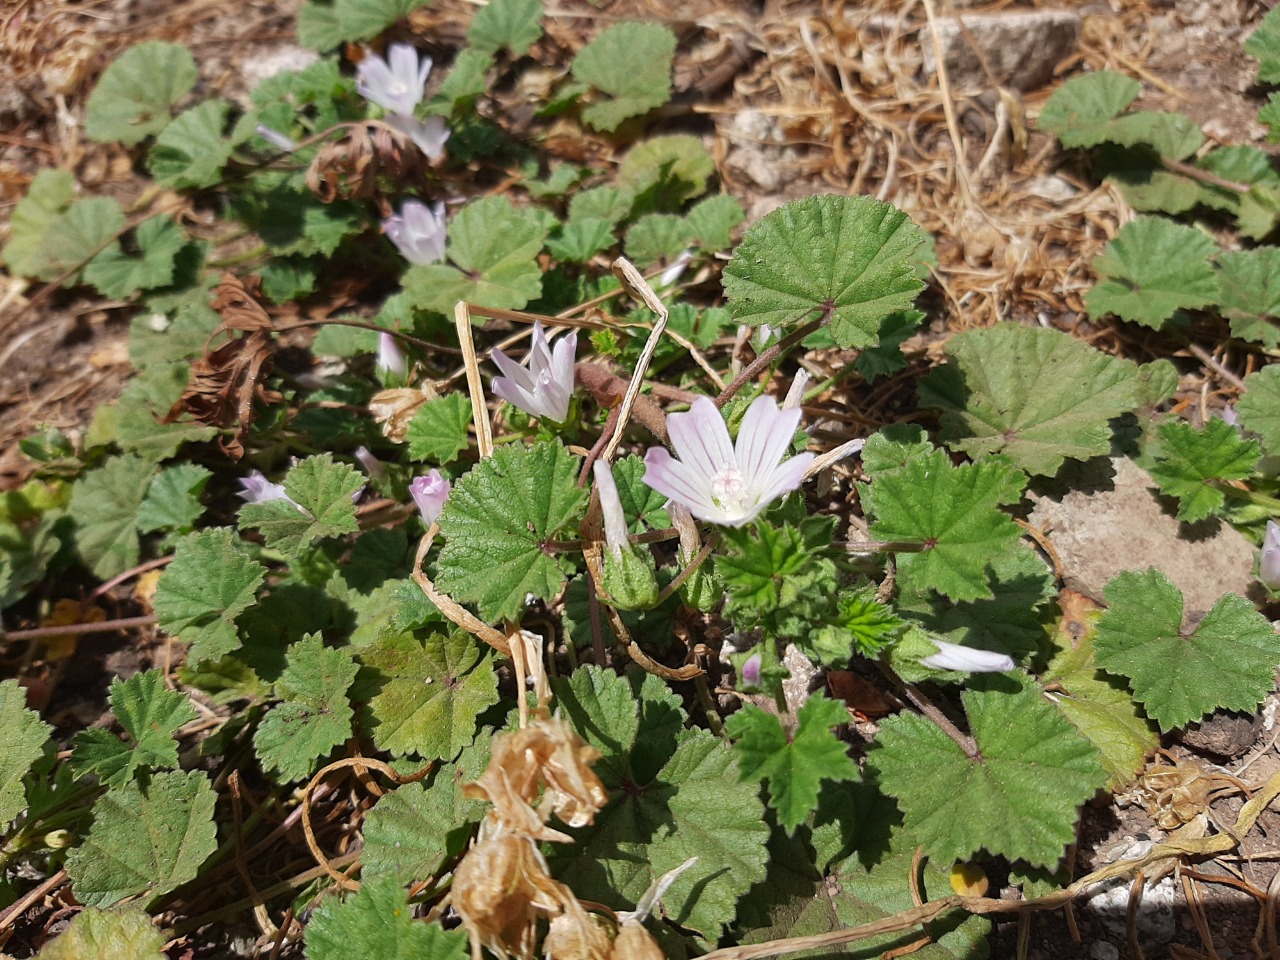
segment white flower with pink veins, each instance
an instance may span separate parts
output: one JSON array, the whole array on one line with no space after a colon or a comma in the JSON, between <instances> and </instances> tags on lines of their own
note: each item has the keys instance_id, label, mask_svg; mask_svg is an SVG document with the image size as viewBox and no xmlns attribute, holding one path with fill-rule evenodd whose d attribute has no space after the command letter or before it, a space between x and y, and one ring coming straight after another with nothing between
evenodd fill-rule
<instances>
[{"instance_id":1,"label":"white flower with pink veins","mask_svg":"<svg viewBox=\"0 0 1280 960\"><path fill-rule=\"evenodd\" d=\"M710 399L700 396L687 412L667 416L668 434L679 460L662 447L650 448L645 457L644 483L687 508L697 519L728 526L742 526L758 516L771 502L799 487L815 454L806 452L792 457L785 457L802 418L800 408L780 409L772 397L760 396L751 404L741 422L736 445L731 439L723 416Z\"/></svg>"}]
</instances>

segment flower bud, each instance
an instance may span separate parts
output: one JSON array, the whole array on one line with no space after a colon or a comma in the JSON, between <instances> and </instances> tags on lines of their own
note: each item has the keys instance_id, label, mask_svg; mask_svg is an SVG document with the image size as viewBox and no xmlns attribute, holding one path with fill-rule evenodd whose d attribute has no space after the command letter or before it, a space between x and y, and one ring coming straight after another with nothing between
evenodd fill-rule
<instances>
[{"instance_id":1,"label":"flower bud","mask_svg":"<svg viewBox=\"0 0 1280 960\"><path fill-rule=\"evenodd\" d=\"M394 337L387 333L380 333L379 337L376 368L379 372L388 374L398 379L403 379L407 374L407 362Z\"/></svg>"},{"instance_id":2,"label":"flower bud","mask_svg":"<svg viewBox=\"0 0 1280 960\"><path fill-rule=\"evenodd\" d=\"M920 663L926 667L937 670L949 670L965 672L1002 672L1014 669L1016 663L1007 655L953 644L931 637L929 641L936 645L939 652L921 659Z\"/></svg>"},{"instance_id":3,"label":"flower bud","mask_svg":"<svg viewBox=\"0 0 1280 960\"><path fill-rule=\"evenodd\" d=\"M643 557L629 547L616 556L610 550L604 554L601 586L603 593L608 595L606 599L616 609L630 611L650 609L656 605L659 591L652 560L647 555Z\"/></svg>"},{"instance_id":4,"label":"flower bud","mask_svg":"<svg viewBox=\"0 0 1280 960\"><path fill-rule=\"evenodd\" d=\"M451 491L451 483L442 476L438 470L432 470L428 474L415 478L410 485L410 492L422 516L424 522L428 527L437 520Z\"/></svg>"}]
</instances>

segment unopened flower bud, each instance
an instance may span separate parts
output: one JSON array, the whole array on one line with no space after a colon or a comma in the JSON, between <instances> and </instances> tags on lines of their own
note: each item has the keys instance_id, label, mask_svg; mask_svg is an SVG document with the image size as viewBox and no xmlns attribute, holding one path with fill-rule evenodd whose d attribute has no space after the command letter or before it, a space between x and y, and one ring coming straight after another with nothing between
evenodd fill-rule
<instances>
[{"instance_id":1,"label":"unopened flower bud","mask_svg":"<svg viewBox=\"0 0 1280 960\"><path fill-rule=\"evenodd\" d=\"M388 475L385 465L364 446L356 448L354 455L364 469L375 482L381 484L386 482Z\"/></svg>"},{"instance_id":2,"label":"unopened flower bud","mask_svg":"<svg viewBox=\"0 0 1280 960\"><path fill-rule=\"evenodd\" d=\"M272 145L286 152L292 152L297 149L297 142L286 135L264 124L258 124L255 129L257 134Z\"/></svg>"},{"instance_id":3,"label":"unopened flower bud","mask_svg":"<svg viewBox=\"0 0 1280 960\"><path fill-rule=\"evenodd\" d=\"M407 362L394 337L388 333L379 333L376 367L379 372L389 374L394 377L402 379L407 375Z\"/></svg>"},{"instance_id":4,"label":"unopened flower bud","mask_svg":"<svg viewBox=\"0 0 1280 960\"><path fill-rule=\"evenodd\" d=\"M749 657L743 664L741 670L741 678L743 686L752 687L759 687L761 680L762 656L758 653Z\"/></svg>"},{"instance_id":5,"label":"unopened flower bud","mask_svg":"<svg viewBox=\"0 0 1280 960\"><path fill-rule=\"evenodd\" d=\"M1003 672L1015 668L1015 662L1007 655L949 643L931 637L930 641L938 647L939 652L921 659L920 663L931 669L977 673L986 672Z\"/></svg>"}]
</instances>

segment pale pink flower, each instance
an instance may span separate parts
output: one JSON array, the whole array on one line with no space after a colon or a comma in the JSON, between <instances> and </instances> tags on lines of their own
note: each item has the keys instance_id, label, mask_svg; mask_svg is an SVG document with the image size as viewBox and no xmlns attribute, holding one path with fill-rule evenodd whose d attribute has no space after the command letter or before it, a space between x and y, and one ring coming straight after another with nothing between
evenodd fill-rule
<instances>
[{"instance_id":1,"label":"pale pink flower","mask_svg":"<svg viewBox=\"0 0 1280 960\"><path fill-rule=\"evenodd\" d=\"M1262 547L1259 569L1259 579L1267 586L1272 589L1280 589L1280 525L1269 519Z\"/></svg>"},{"instance_id":2,"label":"pale pink flower","mask_svg":"<svg viewBox=\"0 0 1280 960\"><path fill-rule=\"evenodd\" d=\"M563 422L567 417L574 386L574 367L577 338L576 331L566 334L551 348L540 322L535 321L526 366L516 363L497 348L492 351L492 359L504 375L493 380L492 389L495 395L534 416L556 422Z\"/></svg>"},{"instance_id":3,"label":"pale pink flower","mask_svg":"<svg viewBox=\"0 0 1280 960\"><path fill-rule=\"evenodd\" d=\"M446 228L443 203L437 202L434 209L419 201L410 199L403 203L399 214L390 216L383 220L384 232L406 259L413 265L427 265L442 261L445 256Z\"/></svg>"},{"instance_id":4,"label":"pale pink flower","mask_svg":"<svg viewBox=\"0 0 1280 960\"><path fill-rule=\"evenodd\" d=\"M445 145L451 134L442 117L434 115L428 117L424 120L419 120L412 116L393 113L384 118L387 125L409 137L428 159L434 161L443 155Z\"/></svg>"},{"instance_id":5,"label":"pale pink flower","mask_svg":"<svg viewBox=\"0 0 1280 960\"><path fill-rule=\"evenodd\" d=\"M975 673L1008 671L1015 667L1015 661L1007 655L949 643L935 638L929 638L938 648L939 652L920 660L921 664L932 669L958 671Z\"/></svg>"},{"instance_id":6,"label":"pale pink flower","mask_svg":"<svg viewBox=\"0 0 1280 960\"><path fill-rule=\"evenodd\" d=\"M785 457L799 424L801 412L798 408L781 410L771 396L759 396L751 405L742 419L735 447L720 411L705 396L695 400L689 412L668 415L667 426L671 442L680 459L675 459L664 447L650 448L646 455L643 482L686 508L698 519L729 526L742 526L759 515L771 502L799 487L814 454L806 452L790 458Z\"/></svg>"},{"instance_id":7,"label":"pale pink flower","mask_svg":"<svg viewBox=\"0 0 1280 960\"><path fill-rule=\"evenodd\" d=\"M247 477L239 479L241 489L235 494L249 503L264 503L277 500L284 500L294 505L300 512L307 513L305 509L288 495L284 486L280 484L271 482L258 470L253 470Z\"/></svg>"},{"instance_id":8,"label":"pale pink flower","mask_svg":"<svg viewBox=\"0 0 1280 960\"><path fill-rule=\"evenodd\" d=\"M409 489L425 523L429 526L437 520L451 491L451 483L437 470L433 469L428 474L416 477L411 483Z\"/></svg>"},{"instance_id":9,"label":"pale pink flower","mask_svg":"<svg viewBox=\"0 0 1280 960\"><path fill-rule=\"evenodd\" d=\"M376 369L380 372L384 372L403 379L407 374L407 362L394 337L388 333L380 333L379 336Z\"/></svg>"},{"instance_id":10,"label":"pale pink flower","mask_svg":"<svg viewBox=\"0 0 1280 960\"><path fill-rule=\"evenodd\" d=\"M433 64L430 57L419 58L417 51L410 44L392 43L386 60L371 51L366 51L366 55L357 68L357 92L366 99L394 114L411 116L415 107L422 99L426 82Z\"/></svg>"}]
</instances>

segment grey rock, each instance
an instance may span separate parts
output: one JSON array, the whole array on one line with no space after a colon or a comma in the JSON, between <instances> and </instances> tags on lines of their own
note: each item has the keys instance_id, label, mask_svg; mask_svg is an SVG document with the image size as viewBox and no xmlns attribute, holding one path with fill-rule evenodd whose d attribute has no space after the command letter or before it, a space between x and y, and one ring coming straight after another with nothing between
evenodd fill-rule
<instances>
[{"instance_id":1,"label":"grey rock","mask_svg":"<svg viewBox=\"0 0 1280 960\"><path fill-rule=\"evenodd\" d=\"M1227 524L1210 520L1192 525L1179 522L1160 497L1153 478L1125 457L1089 463L1069 481L1074 488L1062 493L1031 494L1033 508L1028 522L1045 530L1062 563L1066 586L1101 602L1106 583L1121 571L1158 567L1183 593L1187 620L1195 623L1224 593L1246 594L1255 583L1253 576L1256 550L1243 535Z\"/></svg>"},{"instance_id":2,"label":"grey rock","mask_svg":"<svg viewBox=\"0 0 1280 960\"><path fill-rule=\"evenodd\" d=\"M997 84L1024 92L1041 88L1051 80L1055 66L1077 50L1082 22L1081 14L1070 10L1035 10L965 15L960 19L953 17L939 18L937 25L939 43L951 85L959 90L988 89L991 85L974 45L982 51ZM926 75L936 71L933 41L926 26L919 33Z\"/></svg>"}]
</instances>

